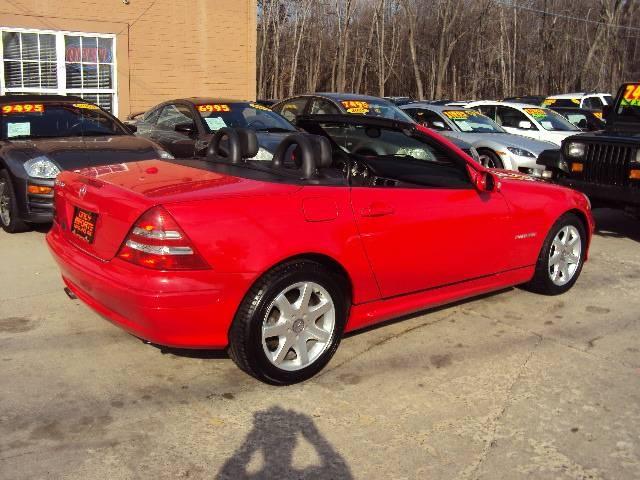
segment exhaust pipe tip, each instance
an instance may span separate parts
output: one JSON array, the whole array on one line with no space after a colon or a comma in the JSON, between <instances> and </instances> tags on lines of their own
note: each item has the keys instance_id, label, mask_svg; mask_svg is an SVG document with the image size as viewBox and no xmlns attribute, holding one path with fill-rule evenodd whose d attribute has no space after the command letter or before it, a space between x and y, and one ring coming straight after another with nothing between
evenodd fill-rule
<instances>
[{"instance_id":1,"label":"exhaust pipe tip","mask_svg":"<svg viewBox=\"0 0 640 480\"><path fill-rule=\"evenodd\" d=\"M77 296L67 287L66 288L65 286L64 291L68 297L72 300L77 300Z\"/></svg>"}]
</instances>

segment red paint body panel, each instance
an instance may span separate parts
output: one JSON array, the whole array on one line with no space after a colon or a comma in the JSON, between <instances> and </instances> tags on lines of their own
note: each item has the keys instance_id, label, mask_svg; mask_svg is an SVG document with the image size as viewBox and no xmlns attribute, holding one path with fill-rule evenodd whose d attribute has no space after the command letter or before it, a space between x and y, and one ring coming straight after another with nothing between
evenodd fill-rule
<instances>
[{"instance_id":1,"label":"red paint body panel","mask_svg":"<svg viewBox=\"0 0 640 480\"><path fill-rule=\"evenodd\" d=\"M157 160L127 164L127 170L97 177L82 173L64 172L58 177L55 198L58 218L46 239L68 286L95 310L134 335L159 344L189 348L220 348L227 345L227 333L239 304L253 283L266 271L289 258L310 254L325 257L342 266L352 286L352 311L346 327L349 331L455 300L525 282L531 278L538 253L549 228L564 212L575 211L585 218L590 234L594 227L586 198L575 191L531 181L523 176L499 174L499 189L489 193L474 189L382 188L298 185L252 180ZM174 218L211 270L172 272L154 271L114 258L136 219L149 209L160 204ZM99 213L94 244L88 244L68 232L75 206ZM428 131L424 132L469 162L469 168L485 172L448 141Z\"/></svg>"},{"instance_id":2,"label":"red paint body panel","mask_svg":"<svg viewBox=\"0 0 640 480\"><path fill-rule=\"evenodd\" d=\"M66 285L83 301L107 319L134 335L157 344L187 348L224 348L227 344L227 331L238 304L246 293L246 287L255 280L255 276L238 274L223 274L212 271L184 272L154 272L117 259L106 262L99 261L78 249L66 239L56 222L47 237L48 245L61 270Z\"/></svg>"}]
</instances>

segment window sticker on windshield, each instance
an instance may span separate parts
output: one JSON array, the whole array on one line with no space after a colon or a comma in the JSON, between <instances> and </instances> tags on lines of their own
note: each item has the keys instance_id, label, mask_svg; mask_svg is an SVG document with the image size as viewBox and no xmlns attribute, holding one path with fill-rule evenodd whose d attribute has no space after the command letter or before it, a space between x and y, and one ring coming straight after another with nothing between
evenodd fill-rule
<instances>
[{"instance_id":1,"label":"window sticker on windshield","mask_svg":"<svg viewBox=\"0 0 640 480\"><path fill-rule=\"evenodd\" d=\"M448 118L458 120L464 120L468 118L468 112L457 110L455 111L445 111L443 112Z\"/></svg>"},{"instance_id":2,"label":"window sticker on windshield","mask_svg":"<svg viewBox=\"0 0 640 480\"><path fill-rule=\"evenodd\" d=\"M546 99L543 101L543 105L546 106L552 105L557 102L556 101L555 99Z\"/></svg>"},{"instance_id":3,"label":"window sticker on windshield","mask_svg":"<svg viewBox=\"0 0 640 480\"><path fill-rule=\"evenodd\" d=\"M23 113L41 113L45 110L43 104L16 104L14 105L6 105L2 107L2 114Z\"/></svg>"},{"instance_id":4,"label":"window sticker on windshield","mask_svg":"<svg viewBox=\"0 0 640 480\"><path fill-rule=\"evenodd\" d=\"M538 118L542 118L546 117L546 113L544 110L537 108L525 108L524 111L533 117L537 119Z\"/></svg>"},{"instance_id":5,"label":"window sticker on windshield","mask_svg":"<svg viewBox=\"0 0 640 480\"><path fill-rule=\"evenodd\" d=\"M230 112L231 110L228 104L206 104L204 105L198 105L197 107L198 111L202 113L215 112Z\"/></svg>"},{"instance_id":6,"label":"window sticker on windshield","mask_svg":"<svg viewBox=\"0 0 640 480\"><path fill-rule=\"evenodd\" d=\"M97 110L100 108L96 105L94 105L86 103L79 103L77 104L73 104L73 107L81 109Z\"/></svg>"},{"instance_id":7,"label":"window sticker on windshield","mask_svg":"<svg viewBox=\"0 0 640 480\"><path fill-rule=\"evenodd\" d=\"M580 105L580 100L575 98L572 98L571 101L575 104Z\"/></svg>"},{"instance_id":8,"label":"window sticker on windshield","mask_svg":"<svg viewBox=\"0 0 640 480\"><path fill-rule=\"evenodd\" d=\"M257 110L267 111L271 111L271 109L262 105L254 103L251 103L250 106L251 107Z\"/></svg>"},{"instance_id":9,"label":"window sticker on windshield","mask_svg":"<svg viewBox=\"0 0 640 480\"><path fill-rule=\"evenodd\" d=\"M223 118L219 117L206 117L205 120L208 126L212 131L216 131L227 126Z\"/></svg>"},{"instance_id":10,"label":"window sticker on windshield","mask_svg":"<svg viewBox=\"0 0 640 480\"><path fill-rule=\"evenodd\" d=\"M640 106L640 84L630 84L625 87L625 91L622 98L621 103L622 106Z\"/></svg>"},{"instance_id":11,"label":"window sticker on windshield","mask_svg":"<svg viewBox=\"0 0 640 480\"><path fill-rule=\"evenodd\" d=\"M460 128L461 131L466 132L471 132L474 130L472 125L471 125L465 120L461 120L463 121L456 121L456 125Z\"/></svg>"},{"instance_id":12,"label":"window sticker on windshield","mask_svg":"<svg viewBox=\"0 0 640 480\"><path fill-rule=\"evenodd\" d=\"M594 112L593 115L599 119L602 119L603 117L603 113L601 112Z\"/></svg>"},{"instance_id":13,"label":"window sticker on windshield","mask_svg":"<svg viewBox=\"0 0 640 480\"><path fill-rule=\"evenodd\" d=\"M23 136L30 136L30 122L7 122L7 137L9 138Z\"/></svg>"},{"instance_id":14,"label":"window sticker on windshield","mask_svg":"<svg viewBox=\"0 0 640 480\"><path fill-rule=\"evenodd\" d=\"M343 101L341 103L347 111L348 113L355 114L365 114L369 113L370 107L368 102L362 101L358 101L349 100Z\"/></svg>"}]
</instances>

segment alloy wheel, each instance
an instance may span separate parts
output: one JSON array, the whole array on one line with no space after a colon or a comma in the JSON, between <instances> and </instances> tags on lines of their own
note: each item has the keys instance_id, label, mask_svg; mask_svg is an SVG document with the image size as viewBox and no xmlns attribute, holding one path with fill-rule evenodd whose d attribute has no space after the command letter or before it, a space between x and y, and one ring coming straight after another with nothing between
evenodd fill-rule
<instances>
[{"instance_id":1,"label":"alloy wheel","mask_svg":"<svg viewBox=\"0 0 640 480\"><path fill-rule=\"evenodd\" d=\"M302 369L314 363L330 345L334 333L336 311L333 299L325 288L315 282L300 282L286 288L277 295L267 310L262 327L262 343L264 352L271 363L278 368L287 371L294 371Z\"/></svg>"},{"instance_id":2,"label":"alloy wheel","mask_svg":"<svg viewBox=\"0 0 640 480\"><path fill-rule=\"evenodd\" d=\"M579 267L581 262L582 244L579 231L573 225L567 225L558 231L551 245L549 254L548 271L551 281L558 286L563 286L571 281Z\"/></svg>"}]
</instances>

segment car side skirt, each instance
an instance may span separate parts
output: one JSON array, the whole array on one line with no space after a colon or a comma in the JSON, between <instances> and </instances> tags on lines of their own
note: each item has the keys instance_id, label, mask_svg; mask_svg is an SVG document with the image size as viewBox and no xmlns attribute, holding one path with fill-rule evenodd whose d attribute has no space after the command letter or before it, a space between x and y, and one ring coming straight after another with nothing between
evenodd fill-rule
<instances>
[{"instance_id":1,"label":"car side skirt","mask_svg":"<svg viewBox=\"0 0 640 480\"><path fill-rule=\"evenodd\" d=\"M531 280L535 272L535 265L532 265L488 276L392 298L352 306L349 320L345 328L345 333L368 327L389 320L421 311L426 310L486 293L497 291L525 283Z\"/></svg>"}]
</instances>

